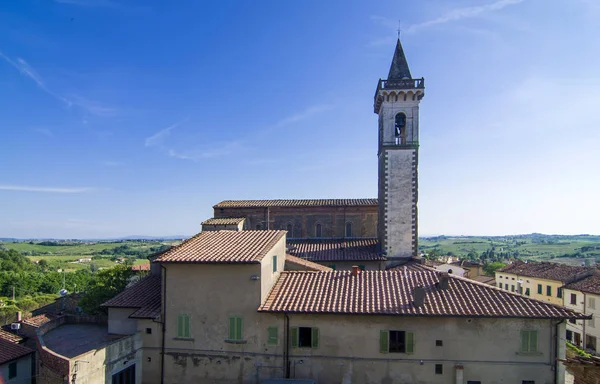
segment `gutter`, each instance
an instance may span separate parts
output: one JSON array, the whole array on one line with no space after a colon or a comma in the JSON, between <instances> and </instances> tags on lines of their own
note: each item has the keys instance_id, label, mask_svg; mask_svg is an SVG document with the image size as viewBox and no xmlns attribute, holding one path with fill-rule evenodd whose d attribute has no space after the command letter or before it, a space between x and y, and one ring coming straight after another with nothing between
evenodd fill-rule
<instances>
[{"instance_id":1,"label":"gutter","mask_svg":"<svg viewBox=\"0 0 600 384\"><path fill-rule=\"evenodd\" d=\"M161 321L162 319L162 330L161 353L161 384L164 384L165 374L164 370L165 358L165 351L166 317L166 298L167 276L167 270L165 266L161 264L161 269L164 271L163 276L163 290L162 297L163 311Z\"/></svg>"}]
</instances>

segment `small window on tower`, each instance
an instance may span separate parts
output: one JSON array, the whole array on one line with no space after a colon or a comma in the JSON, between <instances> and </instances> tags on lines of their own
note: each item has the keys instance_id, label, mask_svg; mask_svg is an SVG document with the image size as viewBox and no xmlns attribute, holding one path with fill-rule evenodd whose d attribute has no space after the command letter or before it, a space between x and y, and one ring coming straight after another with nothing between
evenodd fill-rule
<instances>
[{"instance_id":1,"label":"small window on tower","mask_svg":"<svg viewBox=\"0 0 600 384\"><path fill-rule=\"evenodd\" d=\"M406 134L405 130L406 126L406 115L403 113L398 113L395 118L395 132L396 144L405 144L406 142Z\"/></svg>"}]
</instances>

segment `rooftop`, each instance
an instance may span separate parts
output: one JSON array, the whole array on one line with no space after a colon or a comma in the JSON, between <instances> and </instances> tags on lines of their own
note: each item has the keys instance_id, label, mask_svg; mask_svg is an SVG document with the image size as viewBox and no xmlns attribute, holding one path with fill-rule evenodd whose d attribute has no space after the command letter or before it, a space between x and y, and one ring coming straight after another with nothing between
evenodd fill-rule
<instances>
[{"instance_id":1,"label":"rooftop","mask_svg":"<svg viewBox=\"0 0 600 384\"><path fill-rule=\"evenodd\" d=\"M287 231L277 230L254 230L242 231L220 230L201 232L179 245L168 250L155 260L155 262L168 263L259 263L262 259L275 245L281 239L285 237Z\"/></svg>"},{"instance_id":2,"label":"rooftop","mask_svg":"<svg viewBox=\"0 0 600 384\"><path fill-rule=\"evenodd\" d=\"M211 218L201 223L203 225L237 225L244 221L246 219L244 218Z\"/></svg>"},{"instance_id":3,"label":"rooftop","mask_svg":"<svg viewBox=\"0 0 600 384\"><path fill-rule=\"evenodd\" d=\"M385 260L385 257L378 253L378 240L370 238L362 238L358 239L329 239L325 240L311 239L302 239L288 240L287 245L289 254L295 256L311 261L319 262L340 261L368 261Z\"/></svg>"},{"instance_id":4,"label":"rooftop","mask_svg":"<svg viewBox=\"0 0 600 384\"><path fill-rule=\"evenodd\" d=\"M323 265L316 263L300 258L290 255L286 255L286 270L288 267L288 265L296 269L316 271L332 271L332 269Z\"/></svg>"},{"instance_id":5,"label":"rooftop","mask_svg":"<svg viewBox=\"0 0 600 384\"><path fill-rule=\"evenodd\" d=\"M592 275L578 281L573 282L569 284L565 285L565 288L593 294L600 295L600 276L596 275Z\"/></svg>"},{"instance_id":6,"label":"rooftop","mask_svg":"<svg viewBox=\"0 0 600 384\"><path fill-rule=\"evenodd\" d=\"M0 365L17 359L35 352L31 349L24 346L8 340L0 336Z\"/></svg>"},{"instance_id":7,"label":"rooftop","mask_svg":"<svg viewBox=\"0 0 600 384\"><path fill-rule=\"evenodd\" d=\"M161 300L161 280L160 276L148 276L101 305L105 307L128 308L138 308L129 318L155 318L160 314Z\"/></svg>"},{"instance_id":8,"label":"rooftop","mask_svg":"<svg viewBox=\"0 0 600 384\"><path fill-rule=\"evenodd\" d=\"M514 262L498 270L497 273L507 273L537 278L560 281L566 283L585 276L595 273L596 267L571 266L563 264L544 262L532 262L514 261Z\"/></svg>"},{"instance_id":9,"label":"rooftop","mask_svg":"<svg viewBox=\"0 0 600 384\"><path fill-rule=\"evenodd\" d=\"M13 342L14 343L19 343L24 340L22 336L7 331L0 329L0 339L2 339Z\"/></svg>"},{"instance_id":10,"label":"rooftop","mask_svg":"<svg viewBox=\"0 0 600 384\"><path fill-rule=\"evenodd\" d=\"M332 207L355 206L377 206L379 200L372 198L357 198L355 199L289 199L267 200L224 200L212 207L215 208L246 208L255 207L259 208L274 207L300 207L317 206Z\"/></svg>"},{"instance_id":11,"label":"rooftop","mask_svg":"<svg viewBox=\"0 0 600 384\"><path fill-rule=\"evenodd\" d=\"M30 325L36 327L38 327L49 321L53 320L56 316L46 313L48 314L43 314L26 319L25 318L22 322L25 324Z\"/></svg>"},{"instance_id":12,"label":"rooftop","mask_svg":"<svg viewBox=\"0 0 600 384\"><path fill-rule=\"evenodd\" d=\"M440 273L428 267L414 265L410 268L384 271L363 271L354 276L351 271L315 272L293 271L282 271L279 279L263 305L259 306L259 311L272 312L338 314L425 316L537 318L588 318L583 315L559 306L528 298L464 278L448 275L448 288L443 290L438 287ZM415 287L424 287L425 297L423 305L415 306L412 293Z\"/></svg>"},{"instance_id":13,"label":"rooftop","mask_svg":"<svg viewBox=\"0 0 600 384\"><path fill-rule=\"evenodd\" d=\"M46 333L43 337L44 342L47 348L67 358L72 358L92 350L99 349L107 345L112 340L109 336L107 327L94 324L64 324Z\"/></svg>"}]
</instances>

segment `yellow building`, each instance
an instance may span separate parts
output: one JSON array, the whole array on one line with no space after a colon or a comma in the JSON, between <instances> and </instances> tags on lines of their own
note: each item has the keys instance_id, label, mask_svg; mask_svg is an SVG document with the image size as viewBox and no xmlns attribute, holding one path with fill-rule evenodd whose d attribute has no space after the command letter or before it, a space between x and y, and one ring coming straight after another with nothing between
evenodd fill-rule
<instances>
[{"instance_id":1,"label":"yellow building","mask_svg":"<svg viewBox=\"0 0 600 384\"><path fill-rule=\"evenodd\" d=\"M564 296L562 287L566 284L582 279L595 273L596 267L581 267L555 263L543 262L528 262L516 261L511 264L495 272L496 282L498 288L554 304L560 305L564 305L563 298Z\"/></svg>"}]
</instances>

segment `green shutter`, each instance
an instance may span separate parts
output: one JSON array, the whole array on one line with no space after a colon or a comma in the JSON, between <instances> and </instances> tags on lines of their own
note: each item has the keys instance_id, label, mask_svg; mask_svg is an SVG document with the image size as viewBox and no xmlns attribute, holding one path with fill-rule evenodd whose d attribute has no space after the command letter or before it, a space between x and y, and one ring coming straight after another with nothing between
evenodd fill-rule
<instances>
[{"instance_id":1,"label":"green shutter","mask_svg":"<svg viewBox=\"0 0 600 384\"><path fill-rule=\"evenodd\" d=\"M521 351L524 352L528 352L529 348L529 332L527 331L521 331Z\"/></svg>"},{"instance_id":2,"label":"green shutter","mask_svg":"<svg viewBox=\"0 0 600 384\"><path fill-rule=\"evenodd\" d=\"M291 347L293 348L297 348L298 346L298 327L291 327L290 331Z\"/></svg>"},{"instance_id":3,"label":"green shutter","mask_svg":"<svg viewBox=\"0 0 600 384\"><path fill-rule=\"evenodd\" d=\"M278 327L274 326L270 326L272 327L268 327L268 344L271 345L277 345L278 343Z\"/></svg>"},{"instance_id":4,"label":"green shutter","mask_svg":"<svg viewBox=\"0 0 600 384\"><path fill-rule=\"evenodd\" d=\"M312 348L319 348L319 330L320 329L313 327L311 331L312 340Z\"/></svg>"},{"instance_id":5,"label":"green shutter","mask_svg":"<svg viewBox=\"0 0 600 384\"><path fill-rule=\"evenodd\" d=\"M365 265L358 265L359 269L363 271L365 271L366 270Z\"/></svg>"},{"instance_id":6,"label":"green shutter","mask_svg":"<svg viewBox=\"0 0 600 384\"><path fill-rule=\"evenodd\" d=\"M231 340L235 340L236 334L236 318L234 317L229 317L229 326L228 339Z\"/></svg>"},{"instance_id":7,"label":"green shutter","mask_svg":"<svg viewBox=\"0 0 600 384\"><path fill-rule=\"evenodd\" d=\"M190 328L190 315L186 314L184 316L184 332L183 336L188 338L191 337Z\"/></svg>"},{"instance_id":8,"label":"green shutter","mask_svg":"<svg viewBox=\"0 0 600 384\"><path fill-rule=\"evenodd\" d=\"M389 334L387 330L380 330L380 353L388 353L389 351Z\"/></svg>"},{"instance_id":9,"label":"green shutter","mask_svg":"<svg viewBox=\"0 0 600 384\"><path fill-rule=\"evenodd\" d=\"M414 352L415 346L414 333L412 332L408 332L408 330L405 334L406 340L405 339L406 345L406 354L413 354Z\"/></svg>"},{"instance_id":10,"label":"green shutter","mask_svg":"<svg viewBox=\"0 0 600 384\"><path fill-rule=\"evenodd\" d=\"M542 294L542 284L538 284L538 294Z\"/></svg>"},{"instance_id":11,"label":"green shutter","mask_svg":"<svg viewBox=\"0 0 600 384\"><path fill-rule=\"evenodd\" d=\"M243 340L243 336L242 332L243 328L242 329L243 324L243 320L242 317L236 317L236 325L235 340Z\"/></svg>"},{"instance_id":12,"label":"green shutter","mask_svg":"<svg viewBox=\"0 0 600 384\"><path fill-rule=\"evenodd\" d=\"M530 331L529 334L529 351L532 352L537 352L537 331Z\"/></svg>"},{"instance_id":13,"label":"green shutter","mask_svg":"<svg viewBox=\"0 0 600 384\"><path fill-rule=\"evenodd\" d=\"M177 324L177 335L178 337L182 337L183 331L183 315L181 314L178 315Z\"/></svg>"},{"instance_id":14,"label":"green shutter","mask_svg":"<svg viewBox=\"0 0 600 384\"><path fill-rule=\"evenodd\" d=\"M277 257L276 255L272 257L272 261L273 267L272 265L273 273L277 272Z\"/></svg>"}]
</instances>

